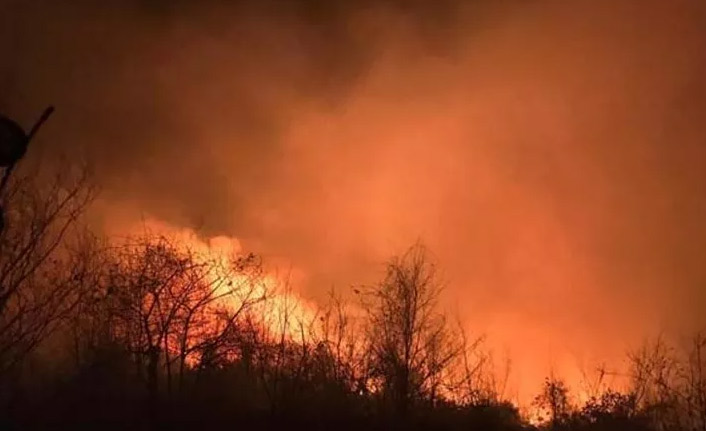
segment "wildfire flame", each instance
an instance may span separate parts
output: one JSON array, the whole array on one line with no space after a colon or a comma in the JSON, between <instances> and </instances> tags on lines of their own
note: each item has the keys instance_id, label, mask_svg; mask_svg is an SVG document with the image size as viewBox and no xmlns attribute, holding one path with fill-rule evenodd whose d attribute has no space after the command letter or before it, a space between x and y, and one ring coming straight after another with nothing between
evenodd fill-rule
<instances>
[{"instance_id":1,"label":"wildfire flame","mask_svg":"<svg viewBox=\"0 0 706 431\"><path fill-rule=\"evenodd\" d=\"M296 293L291 276L280 276L275 270L265 271L255 276L237 271L226 273L227 280L215 280L223 275L209 271L210 281L220 289L232 289L246 285L249 290L247 297L254 302L250 307L253 315L260 319L260 324L271 333L278 336L282 335L294 339L303 336L302 330L315 320L317 313L316 306ZM203 239L193 230L186 228L178 228L160 221L149 219L126 230L128 235L150 234L169 238L177 248L188 251L198 263L210 264L217 267L226 268L238 257L246 255L240 242L237 238L226 236L217 236ZM236 309L242 306L244 299L230 295L223 295L224 306Z\"/></svg>"}]
</instances>

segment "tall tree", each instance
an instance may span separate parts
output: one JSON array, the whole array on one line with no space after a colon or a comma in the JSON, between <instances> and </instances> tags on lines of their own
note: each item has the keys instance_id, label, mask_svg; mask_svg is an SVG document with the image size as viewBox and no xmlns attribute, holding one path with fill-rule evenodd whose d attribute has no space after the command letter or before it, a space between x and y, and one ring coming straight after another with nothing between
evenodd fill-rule
<instances>
[{"instance_id":1,"label":"tall tree","mask_svg":"<svg viewBox=\"0 0 706 431\"><path fill-rule=\"evenodd\" d=\"M404 417L408 415L411 406L418 401L434 401L439 395L444 374L452 363L461 354L461 344L450 328L443 313L439 312L438 301L442 286L437 278L436 266L430 261L427 251L422 245L416 244L399 257L394 257L388 262L383 280L378 284L363 291L363 301L368 317L367 335L370 355L372 385L381 390L384 398L391 403L395 414Z\"/></svg>"},{"instance_id":2,"label":"tall tree","mask_svg":"<svg viewBox=\"0 0 706 431\"><path fill-rule=\"evenodd\" d=\"M0 377L22 361L76 304L82 291L82 284L87 280L88 262L75 241L67 240L78 238L72 234L81 232L78 221L96 193L86 169L74 170L69 166L54 175L33 173L13 177L7 184L0 200L5 212L5 226L0 232Z\"/></svg>"}]
</instances>

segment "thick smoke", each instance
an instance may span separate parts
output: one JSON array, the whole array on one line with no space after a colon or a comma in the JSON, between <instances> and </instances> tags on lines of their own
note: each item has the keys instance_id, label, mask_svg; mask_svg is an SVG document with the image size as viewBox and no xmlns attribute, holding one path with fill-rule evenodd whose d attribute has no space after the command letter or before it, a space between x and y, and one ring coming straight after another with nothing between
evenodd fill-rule
<instances>
[{"instance_id":1,"label":"thick smoke","mask_svg":"<svg viewBox=\"0 0 706 431\"><path fill-rule=\"evenodd\" d=\"M661 331L676 334L703 325L706 279L706 6L701 1L479 1L475 2L213 1L0 1L0 109L28 125L48 102L58 110L29 152L49 159L60 152L89 158L104 189L92 215L97 226L111 233L146 216L208 236L233 235L247 248L303 271L302 294L315 300L331 288L374 280L384 259L420 238L432 249L445 271L446 299L473 331L486 332L496 347L508 349L520 394L533 390L550 367L567 369L598 360L612 361L645 336Z\"/></svg>"}]
</instances>

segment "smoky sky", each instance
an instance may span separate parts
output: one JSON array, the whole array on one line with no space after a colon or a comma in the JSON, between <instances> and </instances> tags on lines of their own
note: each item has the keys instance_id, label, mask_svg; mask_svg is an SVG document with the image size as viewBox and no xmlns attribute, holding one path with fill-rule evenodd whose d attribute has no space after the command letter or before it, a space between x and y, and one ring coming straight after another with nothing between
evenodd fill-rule
<instances>
[{"instance_id":1,"label":"smoky sky","mask_svg":"<svg viewBox=\"0 0 706 431\"><path fill-rule=\"evenodd\" d=\"M474 331L484 332L517 358L516 373L532 376L562 362L616 357L639 338L660 331L687 331L703 325L706 290L706 6L702 1L312 1L1 1L0 6L0 110L27 125L51 102L58 109L29 152L50 159L57 153L87 158L94 167L103 190L92 214L102 230L146 216L208 235L236 236L245 247L282 261L306 274L301 290L314 299L334 285L341 288L375 279L385 258L421 238L443 268L447 301Z\"/></svg>"}]
</instances>

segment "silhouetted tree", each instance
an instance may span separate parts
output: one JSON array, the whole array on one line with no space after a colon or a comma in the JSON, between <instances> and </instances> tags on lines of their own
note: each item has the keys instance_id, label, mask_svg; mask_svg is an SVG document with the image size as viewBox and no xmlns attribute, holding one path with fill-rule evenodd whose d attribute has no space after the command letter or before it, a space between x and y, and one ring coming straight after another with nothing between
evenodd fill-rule
<instances>
[{"instance_id":1,"label":"silhouetted tree","mask_svg":"<svg viewBox=\"0 0 706 431\"><path fill-rule=\"evenodd\" d=\"M683 429L703 431L706 427L706 359L704 355L706 348L706 341L701 333L697 333L692 339L690 345L684 349L676 349L668 344L661 338L647 343L640 349L629 356L632 363L631 372L633 390L639 407L659 429Z\"/></svg>"},{"instance_id":2,"label":"silhouetted tree","mask_svg":"<svg viewBox=\"0 0 706 431\"><path fill-rule=\"evenodd\" d=\"M569 391L564 381L553 376L546 378L541 393L535 397L533 404L540 409L545 416L550 429L554 430L559 429L566 429L572 412L572 407L569 400ZM540 419L544 420L544 416Z\"/></svg>"},{"instance_id":3,"label":"silhouetted tree","mask_svg":"<svg viewBox=\"0 0 706 431\"><path fill-rule=\"evenodd\" d=\"M78 220L96 193L91 185L87 170L68 168L47 180L48 175L31 174L13 177L2 194L2 206L6 209L4 230L0 231L0 382L17 365L55 328L57 323L69 313L80 298L81 286L91 275L85 257L75 241L67 241L68 237L80 231Z\"/></svg>"},{"instance_id":4,"label":"silhouetted tree","mask_svg":"<svg viewBox=\"0 0 706 431\"><path fill-rule=\"evenodd\" d=\"M648 430L652 429L647 418L637 406L635 394L631 393L622 393L609 389L599 395L591 397L572 418L571 429L582 430L603 430L607 431L614 430L633 431Z\"/></svg>"},{"instance_id":5,"label":"silhouetted tree","mask_svg":"<svg viewBox=\"0 0 706 431\"><path fill-rule=\"evenodd\" d=\"M187 371L214 367L238 353L233 342L241 320L253 305L265 299L268 290L259 282L261 273L259 262L254 255L236 256L224 261L222 256L201 255L182 245L177 245L165 237L148 234L128 240L123 244L106 250L102 275L93 292L81 305L82 315L78 316L77 324L83 324L81 335L90 334L95 342L117 344L132 356L138 374L144 378L153 415L160 392L160 380L165 383L167 396L184 387ZM98 339L94 339L95 334L101 334Z\"/></svg>"},{"instance_id":6,"label":"silhouetted tree","mask_svg":"<svg viewBox=\"0 0 706 431\"><path fill-rule=\"evenodd\" d=\"M697 333L691 341L691 345L686 355L685 364L681 373L683 399L688 420L690 426L693 430L706 431L706 337L701 333Z\"/></svg>"},{"instance_id":7,"label":"silhouetted tree","mask_svg":"<svg viewBox=\"0 0 706 431\"><path fill-rule=\"evenodd\" d=\"M462 347L450 329L445 317L438 309L438 298L442 288L437 277L435 265L430 261L426 249L418 243L401 256L391 259L387 265L385 276L379 284L365 290L363 302L367 315L367 334L370 357L371 384L379 390L385 399L389 399L397 416L402 418L406 417L415 402L423 400L433 402L439 395L444 374L453 360L458 358Z\"/></svg>"}]
</instances>

